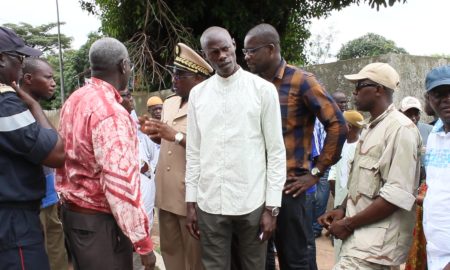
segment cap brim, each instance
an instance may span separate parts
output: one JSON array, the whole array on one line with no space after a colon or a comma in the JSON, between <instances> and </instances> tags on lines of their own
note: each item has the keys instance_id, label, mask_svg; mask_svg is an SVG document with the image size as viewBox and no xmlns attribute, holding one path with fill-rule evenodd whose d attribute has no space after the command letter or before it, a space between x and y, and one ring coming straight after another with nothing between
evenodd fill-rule
<instances>
[{"instance_id":1,"label":"cap brim","mask_svg":"<svg viewBox=\"0 0 450 270\"><path fill-rule=\"evenodd\" d=\"M352 81L357 81L365 79L368 79L367 76L364 76L360 74L352 74L350 75L344 75L344 79L345 78L348 80L354 82Z\"/></svg>"},{"instance_id":2,"label":"cap brim","mask_svg":"<svg viewBox=\"0 0 450 270\"><path fill-rule=\"evenodd\" d=\"M17 52L22 54L26 56L37 57L43 54L42 53L40 50L32 48L27 46L24 46L22 47L14 50Z\"/></svg>"},{"instance_id":3,"label":"cap brim","mask_svg":"<svg viewBox=\"0 0 450 270\"><path fill-rule=\"evenodd\" d=\"M407 106L404 108L400 108L400 111L405 112L410 109L414 108L419 110L421 112L423 111L422 108L420 108L416 106Z\"/></svg>"},{"instance_id":4,"label":"cap brim","mask_svg":"<svg viewBox=\"0 0 450 270\"><path fill-rule=\"evenodd\" d=\"M448 78L447 78L440 80L436 81L429 85L427 91L429 91L439 86L444 85L450 85L450 79Z\"/></svg>"}]
</instances>

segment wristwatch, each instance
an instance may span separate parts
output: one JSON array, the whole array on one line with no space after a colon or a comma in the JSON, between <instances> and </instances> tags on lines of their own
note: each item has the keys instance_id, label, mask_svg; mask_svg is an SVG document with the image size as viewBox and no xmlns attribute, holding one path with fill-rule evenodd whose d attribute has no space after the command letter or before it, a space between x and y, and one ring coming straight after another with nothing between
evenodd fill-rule
<instances>
[{"instance_id":1,"label":"wristwatch","mask_svg":"<svg viewBox=\"0 0 450 270\"><path fill-rule=\"evenodd\" d=\"M274 217L278 216L280 211L279 207L272 207L266 206L267 207L265 208L271 212L271 216Z\"/></svg>"},{"instance_id":2,"label":"wristwatch","mask_svg":"<svg viewBox=\"0 0 450 270\"><path fill-rule=\"evenodd\" d=\"M316 167L315 167L313 168L312 168L310 173L311 173L312 176L320 177L322 176L322 172Z\"/></svg>"},{"instance_id":3,"label":"wristwatch","mask_svg":"<svg viewBox=\"0 0 450 270\"><path fill-rule=\"evenodd\" d=\"M178 132L177 134L176 132L175 139L175 144L180 144L181 142L184 138L184 134L180 132Z\"/></svg>"}]
</instances>

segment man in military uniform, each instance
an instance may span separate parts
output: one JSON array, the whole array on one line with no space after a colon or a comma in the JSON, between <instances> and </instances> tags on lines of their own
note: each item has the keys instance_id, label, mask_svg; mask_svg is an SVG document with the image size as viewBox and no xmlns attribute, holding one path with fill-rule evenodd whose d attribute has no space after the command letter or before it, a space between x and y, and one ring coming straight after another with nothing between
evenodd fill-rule
<instances>
[{"instance_id":1,"label":"man in military uniform","mask_svg":"<svg viewBox=\"0 0 450 270\"><path fill-rule=\"evenodd\" d=\"M370 113L370 117L364 121L364 127L355 154L348 180L348 196L340 206L320 217L319 222L323 225L337 238L343 240L340 259L333 269L337 270L344 269L393 269L405 262L411 242L414 223L414 214L411 210L415 202L415 191L418 185L419 175L419 156L421 145L420 134L414 123L402 113L396 109L393 103L393 93L398 89L399 81L399 75L391 66L385 63L373 63L364 67L358 74L346 75L346 79L355 83L354 93L356 109Z\"/></svg>"},{"instance_id":2,"label":"man in military uniform","mask_svg":"<svg viewBox=\"0 0 450 270\"><path fill-rule=\"evenodd\" d=\"M147 133L151 135L153 140L161 144L161 149L156 174L156 205L159 209L160 238L161 250L165 265L167 270L203 269L200 258L200 242L189 234L186 228L185 178L186 156L185 152L188 100L190 91L193 87L209 77L213 71L212 67L193 50L184 44L180 43L176 46L176 54L174 62L172 78L173 89L176 94L166 99L163 105L161 121L154 119L148 119L143 128Z\"/></svg>"}]
</instances>

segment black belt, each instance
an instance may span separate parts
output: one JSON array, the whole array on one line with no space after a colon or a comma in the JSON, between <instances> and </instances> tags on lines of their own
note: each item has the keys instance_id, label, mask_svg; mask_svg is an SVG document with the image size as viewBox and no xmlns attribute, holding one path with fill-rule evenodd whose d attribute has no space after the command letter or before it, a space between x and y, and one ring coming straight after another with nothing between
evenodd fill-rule
<instances>
[{"instance_id":1,"label":"black belt","mask_svg":"<svg viewBox=\"0 0 450 270\"><path fill-rule=\"evenodd\" d=\"M13 202L9 201L3 202L0 201L0 209L20 209L36 211L40 210L41 200L35 200L33 201L17 201Z\"/></svg>"}]
</instances>

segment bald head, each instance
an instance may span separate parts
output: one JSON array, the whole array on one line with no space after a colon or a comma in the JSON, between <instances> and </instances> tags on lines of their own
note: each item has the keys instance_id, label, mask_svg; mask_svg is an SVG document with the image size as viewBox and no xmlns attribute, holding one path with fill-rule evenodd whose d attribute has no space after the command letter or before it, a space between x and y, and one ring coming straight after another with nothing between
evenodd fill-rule
<instances>
[{"instance_id":1,"label":"bald head","mask_svg":"<svg viewBox=\"0 0 450 270\"><path fill-rule=\"evenodd\" d=\"M270 44L274 44L277 49L279 49L280 39L279 35L277 31L273 26L269 24L264 23L256 26L251 29L247 32L246 37L253 37L258 39L258 41L263 43Z\"/></svg>"},{"instance_id":2,"label":"bald head","mask_svg":"<svg viewBox=\"0 0 450 270\"><path fill-rule=\"evenodd\" d=\"M206 58L217 74L223 77L228 77L236 72L239 68L236 61L236 52L235 54L236 47L235 43L230 34L226 29L220 27L214 26L205 30L202 35L200 40L202 48L205 54Z\"/></svg>"},{"instance_id":3,"label":"bald head","mask_svg":"<svg viewBox=\"0 0 450 270\"><path fill-rule=\"evenodd\" d=\"M207 28L202 34L200 40L201 45L202 49L205 49L208 42L213 39L217 39L218 37L226 39L232 40L231 36L227 30L221 27L215 26L214 26Z\"/></svg>"},{"instance_id":4,"label":"bald head","mask_svg":"<svg viewBox=\"0 0 450 270\"><path fill-rule=\"evenodd\" d=\"M94 71L106 71L114 69L119 63L125 59L128 59L128 52L125 46L119 41L116 39L107 37L98 40L93 43L90 49L89 54L89 58L91 69Z\"/></svg>"}]
</instances>

